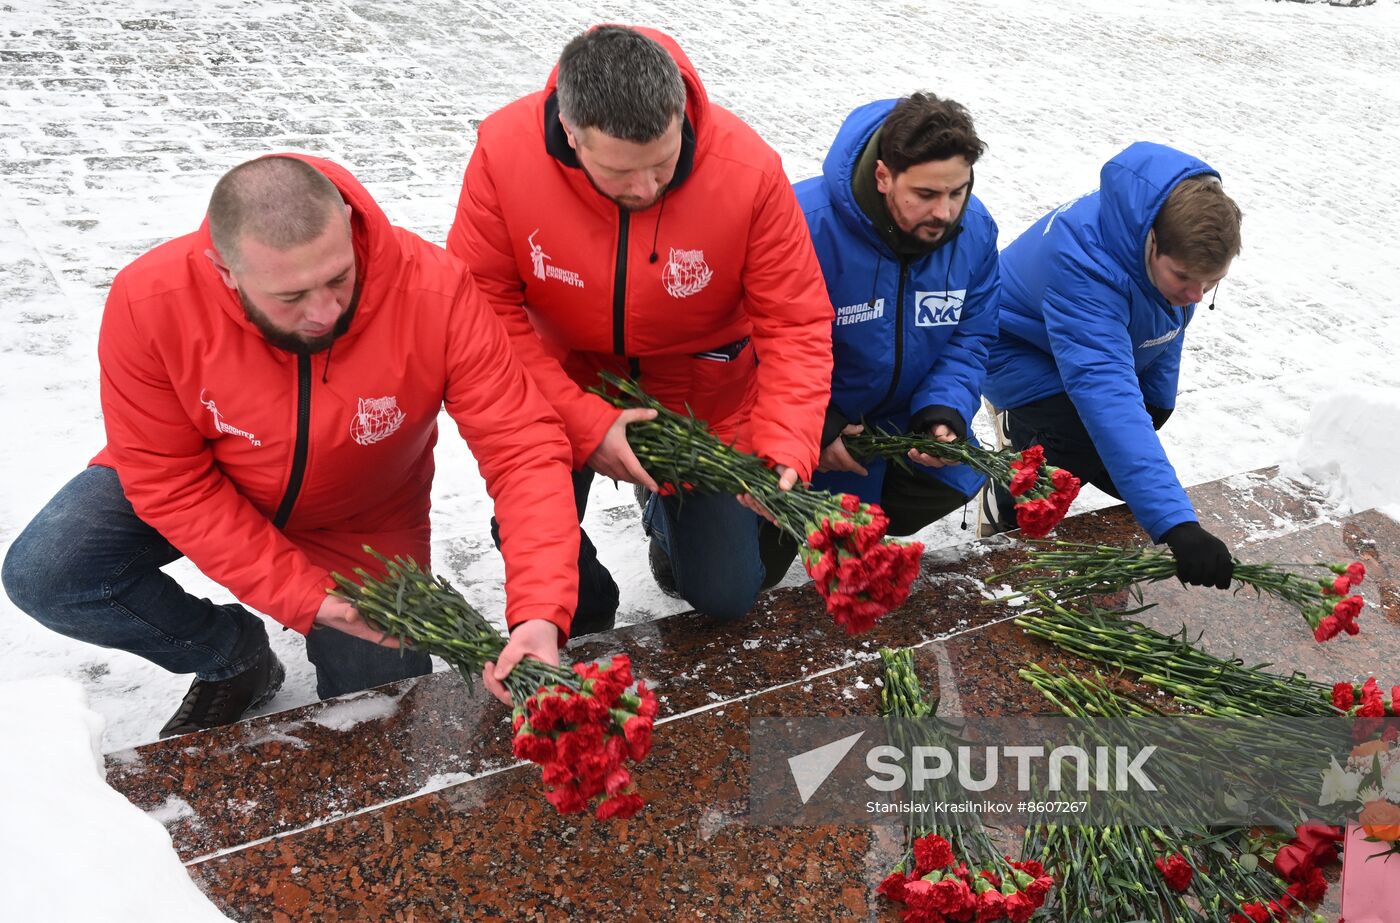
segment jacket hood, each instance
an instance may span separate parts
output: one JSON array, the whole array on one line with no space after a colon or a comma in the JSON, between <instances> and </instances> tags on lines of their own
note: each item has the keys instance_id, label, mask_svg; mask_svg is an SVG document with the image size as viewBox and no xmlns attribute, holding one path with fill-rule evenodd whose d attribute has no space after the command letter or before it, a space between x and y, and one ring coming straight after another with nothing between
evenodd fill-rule
<instances>
[{"instance_id":1,"label":"jacket hood","mask_svg":"<svg viewBox=\"0 0 1400 923\"><path fill-rule=\"evenodd\" d=\"M687 98L685 115L696 137L697 156L705 150L710 140L710 101L695 67L673 38L653 28L637 26L625 26L658 42L670 55L679 67L686 90ZM557 87L558 67L557 62L549 74L545 87L545 97L552 97ZM625 25L621 24L599 24L604 25Z\"/></svg>"},{"instance_id":2,"label":"jacket hood","mask_svg":"<svg viewBox=\"0 0 1400 923\"><path fill-rule=\"evenodd\" d=\"M822 179L828 194L842 220L864 238L885 249L891 246L879 232L856 197L853 183L855 172L871 139L899 100L891 98L872 102L859 107L849 114L839 130L823 163ZM960 213L942 238L927 250L931 252L953 241L961 232L961 226L972 198L969 194Z\"/></svg>"},{"instance_id":3,"label":"jacket hood","mask_svg":"<svg viewBox=\"0 0 1400 923\"><path fill-rule=\"evenodd\" d=\"M1103 248L1128 270L1134 281L1146 292L1153 293L1157 291L1146 272L1146 247L1148 234L1167 196L1176 185L1188 177L1205 174L1219 176L1207 163L1175 149L1151 142L1136 142L1104 164L1100 174L1099 227Z\"/></svg>"},{"instance_id":4,"label":"jacket hood","mask_svg":"<svg viewBox=\"0 0 1400 923\"><path fill-rule=\"evenodd\" d=\"M285 156L306 162L327 177L338 189L346 203L352 207L351 226L359 289L358 301L350 327L336 342L348 340L364 329L393 285L400 266L400 247L388 218L363 186L343 167L328 160L296 153L265 155ZM212 277L225 296L219 300L225 311L239 324L251 332L261 335L247 318L236 292L227 287L204 255L204 250L213 248L206 215L196 236L195 252L191 256L202 273Z\"/></svg>"}]
</instances>

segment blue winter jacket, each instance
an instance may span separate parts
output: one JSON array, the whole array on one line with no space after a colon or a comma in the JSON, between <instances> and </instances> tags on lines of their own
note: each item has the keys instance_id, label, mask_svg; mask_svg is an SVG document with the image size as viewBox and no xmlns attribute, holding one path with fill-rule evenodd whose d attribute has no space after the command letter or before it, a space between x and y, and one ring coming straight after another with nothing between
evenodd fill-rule
<instances>
[{"instance_id":1,"label":"blue winter jacket","mask_svg":"<svg viewBox=\"0 0 1400 923\"><path fill-rule=\"evenodd\" d=\"M979 406L989 345L995 336L998 285L997 227L981 202L971 195L958 227L930 254L905 262L891 250L857 202L852 187L853 171L868 142L898 100L890 99L866 104L848 115L824 161L823 175L797 183L795 189L806 217L836 315L833 326L832 406L848 421L899 432L907 432L911 417L924 410L957 415L970 438L970 423ZM819 488L855 493L868 502L879 501L886 469L883 460L864 465L871 474L864 478L849 472L817 473L812 483ZM963 465L933 469L914 467L970 497L980 488L984 478Z\"/></svg>"},{"instance_id":2,"label":"blue winter jacket","mask_svg":"<svg viewBox=\"0 0 1400 923\"><path fill-rule=\"evenodd\" d=\"M1169 192L1183 179L1200 174L1217 175L1206 163L1161 144L1136 142L1103 166L1100 189L1059 207L1035 223L1003 251L999 336L991 349L985 393L998 409L1010 409L1067 392L1118 490L1146 532L1157 542L1174 525L1198 519L1156 434L1146 406L1173 409L1185 329L1197 307L1172 308L1146 273L1147 235Z\"/></svg>"}]
</instances>

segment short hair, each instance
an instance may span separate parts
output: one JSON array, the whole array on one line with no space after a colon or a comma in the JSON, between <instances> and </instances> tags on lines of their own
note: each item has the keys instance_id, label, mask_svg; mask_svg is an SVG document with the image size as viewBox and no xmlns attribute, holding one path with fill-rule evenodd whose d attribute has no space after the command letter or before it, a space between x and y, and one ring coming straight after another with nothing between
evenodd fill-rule
<instances>
[{"instance_id":1,"label":"short hair","mask_svg":"<svg viewBox=\"0 0 1400 923\"><path fill-rule=\"evenodd\" d=\"M208 208L209 230L216 250L230 266L239 261L239 245L246 236L277 250L286 250L309 242L320 236L336 214L343 214L344 199L335 185L317 169L299 158L272 156L245 162L226 173L215 186Z\"/></svg>"},{"instance_id":2,"label":"short hair","mask_svg":"<svg viewBox=\"0 0 1400 923\"><path fill-rule=\"evenodd\" d=\"M581 34L569 42L558 61L557 98L560 116L574 129L597 128L610 136L635 143L648 143L661 137L686 108L686 89L677 63L660 43L634 30L623 26L603 25Z\"/></svg>"},{"instance_id":3,"label":"short hair","mask_svg":"<svg viewBox=\"0 0 1400 923\"><path fill-rule=\"evenodd\" d=\"M926 162L946 160L960 155L973 165L985 150L985 145L978 137L970 114L964 106L952 100L940 98L932 93L919 92L899 100L884 120L880 140L880 158L894 175L900 174L912 166Z\"/></svg>"},{"instance_id":4,"label":"short hair","mask_svg":"<svg viewBox=\"0 0 1400 923\"><path fill-rule=\"evenodd\" d=\"M1179 261L1194 272L1211 273L1224 268L1241 250L1241 229L1242 213L1236 204L1224 191L1219 179L1212 175L1198 175L1182 180L1169 193L1153 224L1158 252Z\"/></svg>"}]
</instances>

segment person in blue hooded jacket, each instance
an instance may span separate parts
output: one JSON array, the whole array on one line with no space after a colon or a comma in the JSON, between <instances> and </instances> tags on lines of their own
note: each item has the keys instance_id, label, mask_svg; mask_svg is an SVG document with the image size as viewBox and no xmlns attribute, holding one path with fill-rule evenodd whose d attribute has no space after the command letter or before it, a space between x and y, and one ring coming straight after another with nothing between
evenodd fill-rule
<instances>
[{"instance_id":1,"label":"person in blue hooded jacket","mask_svg":"<svg viewBox=\"0 0 1400 923\"><path fill-rule=\"evenodd\" d=\"M991 350L984 394L1006 414L1007 433L1017 450L1040 443L1049 462L1125 501L1153 542L1167 542L1177 560L1178 575L1185 583L1228 588L1234 569L1227 545L1203 529L1155 431L1164 424L1175 406L1184 334L1201 300L1224 278L1240 248L1240 210L1224 192L1218 173L1201 160L1165 146L1139 141L1110 160L1101 170L1100 188L1043 216L1003 251L999 335ZM997 508L1009 508L1010 496L998 491Z\"/></svg>"},{"instance_id":2,"label":"person in blue hooded jacket","mask_svg":"<svg viewBox=\"0 0 1400 923\"><path fill-rule=\"evenodd\" d=\"M834 368L819 465L812 485L879 503L890 520L889 534L908 535L970 502L984 482L972 469L913 452L910 465L890 465L879 459L862 464L847 451L842 438L866 426L892 432L927 432L944 441L967 438L979 405L989 346L995 336L998 287L997 226L972 191L973 167L985 148L965 107L927 92L865 104L848 115L824 161L823 175L800 182L795 188L809 227L835 314L832 331ZM780 577L785 569L765 544L767 572Z\"/></svg>"}]
</instances>

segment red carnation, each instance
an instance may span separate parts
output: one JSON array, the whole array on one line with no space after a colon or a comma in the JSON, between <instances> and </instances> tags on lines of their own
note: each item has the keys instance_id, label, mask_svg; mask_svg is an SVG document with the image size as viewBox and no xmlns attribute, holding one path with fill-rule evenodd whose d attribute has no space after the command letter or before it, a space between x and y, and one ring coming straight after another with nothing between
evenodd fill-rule
<instances>
[{"instance_id":1,"label":"red carnation","mask_svg":"<svg viewBox=\"0 0 1400 923\"><path fill-rule=\"evenodd\" d=\"M513 742L513 753L517 758L543 765L554 759L555 753L555 746L554 741L551 737L527 731L516 736Z\"/></svg>"},{"instance_id":2,"label":"red carnation","mask_svg":"<svg viewBox=\"0 0 1400 923\"><path fill-rule=\"evenodd\" d=\"M1361 692L1361 703L1356 712L1358 717L1373 718L1385 718L1386 711L1383 698L1377 682L1374 677L1369 677L1363 685Z\"/></svg>"},{"instance_id":3,"label":"red carnation","mask_svg":"<svg viewBox=\"0 0 1400 923\"><path fill-rule=\"evenodd\" d=\"M638 794L619 794L600 801L595 811L595 817L600 820L606 820L614 818L626 819L635 815L644 805L643 799Z\"/></svg>"},{"instance_id":4,"label":"red carnation","mask_svg":"<svg viewBox=\"0 0 1400 923\"><path fill-rule=\"evenodd\" d=\"M1034 913L1038 907L1032 898L1022 890L1005 897L1005 906L1008 918L1013 923L1025 923Z\"/></svg>"},{"instance_id":5,"label":"red carnation","mask_svg":"<svg viewBox=\"0 0 1400 923\"><path fill-rule=\"evenodd\" d=\"M965 881L956 877L948 877L935 883L929 898L933 908L946 915L959 915L972 911L975 906L975 896Z\"/></svg>"},{"instance_id":6,"label":"red carnation","mask_svg":"<svg viewBox=\"0 0 1400 923\"><path fill-rule=\"evenodd\" d=\"M1333 615L1328 615L1323 618L1315 629L1314 634L1315 640L1320 643L1329 640L1337 635L1341 630L1341 624L1337 618Z\"/></svg>"},{"instance_id":7,"label":"red carnation","mask_svg":"<svg viewBox=\"0 0 1400 923\"><path fill-rule=\"evenodd\" d=\"M881 894L893 901L905 902L904 886L907 879L905 874L901 872L894 872L887 876L876 889L877 893Z\"/></svg>"},{"instance_id":8,"label":"red carnation","mask_svg":"<svg viewBox=\"0 0 1400 923\"><path fill-rule=\"evenodd\" d=\"M1185 892L1190 884L1194 873L1194 869L1181 854L1172 854L1165 860L1159 858L1155 859L1154 863L1165 879L1169 887L1178 892Z\"/></svg>"},{"instance_id":9,"label":"red carnation","mask_svg":"<svg viewBox=\"0 0 1400 923\"><path fill-rule=\"evenodd\" d=\"M1328 884L1320 869L1313 867L1295 882L1289 885L1288 892L1294 898L1301 901L1314 901L1321 900L1325 895L1328 888Z\"/></svg>"},{"instance_id":10,"label":"red carnation","mask_svg":"<svg viewBox=\"0 0 1400 923\"><path fill-rule=\"evenodd\" d=\"M1363 582L1366 572L1364 565L1358 561L1347 565L1346 572L1352 586L1360 585Z\"/></svg>"},{"instance_id":11,"label":"red carnation","mask_svg":"<svg viewBox=\"0 0 1400 923\"><path fill-rule=\"evenodd\" d=\"M587 807L588 799L586 799L575 784L565 784L557 787L550 791L546 792L546 798L556 809L561 814L570 814L582 811Z\"/></svg>"},{"instance_id":12,"label":"red carnation","mask_svg":"<svg viewBox=\"0 0 1400 923\"><path fill-rule=\"evenodd\" d=\"M1335 708L1347 713L1355 704L1355 690L1352 683L1334 683L1332 693L1332 702Z\"/></svg>"},{"instance_id":13,"label":"red carnation","mask_svg":"<svg viewBox=\"0 0 1400 923\"><path fill-rule=\"evenodd\" d=\"M977 923L999 920L1006 916L1005 898L998 890L990 889L976 895Z\"/></svg>"},{"instance_id":14,"label":"red carnation","mask_svg":"<svg viewBox=\"0 0 1400 923\"><path fill-rule=\"evenodd\" d=\"M916 866L915 875L920 878L932 871L942 869L953 863L954 858L951 846L947 840L936 834L929 834L914 841L913 850Z\"/></svg>"}]
</instances>

